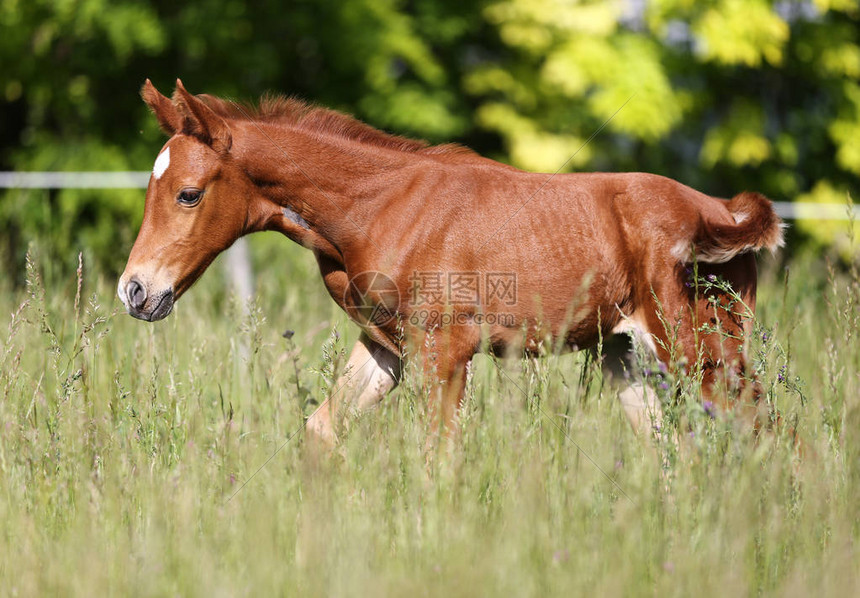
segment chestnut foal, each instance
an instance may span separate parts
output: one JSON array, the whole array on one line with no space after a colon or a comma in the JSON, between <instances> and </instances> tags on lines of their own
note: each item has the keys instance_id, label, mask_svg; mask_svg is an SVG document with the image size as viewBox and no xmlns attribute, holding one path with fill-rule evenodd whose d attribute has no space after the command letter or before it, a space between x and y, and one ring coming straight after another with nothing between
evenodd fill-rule
<instances>
[{"instance_id":1,"label":"chestnut foal","mask_svg":"<svg viewBox=\"0 0 860 598\"><path fill-rule=\"evenodd\" d=\"M689 286L689 264L696 260L699 276L717 276L728 282L749 309L754 309L756 288L755 250L782 245L781 224L766 197L746 191L729 201L710 197L670 179L644 173L535 174L502 165L456 145L435 146L382 133L346 115L286 99L265 99L254 109L205 95L193 96L178 81L172 99L165 98L147 79L141 95L170 139L157 157L147 191L143 223L117 290L130 315L149 321L161 320L216 257L243 234L274 229L313 251L329 294L363 330L333 397L307 421L307 430L326 442L335 442L338 420L347 410L373 407L398 383L405 341L432 348L422 364L431 382L430 406L435 430L455 430L468 361L484 346L496 354L512 350L536 353L545 341L574 350L595 346L601 336L629 332L670 368L697 368L704 395L716 404L755 419L756 383L745 382L744 338L751 332L748 314L717 288L704 294ZM645 410L658 407L640 385L621 393L625 409L634 426L642 426Z\"/></svg>"}]
</instances>

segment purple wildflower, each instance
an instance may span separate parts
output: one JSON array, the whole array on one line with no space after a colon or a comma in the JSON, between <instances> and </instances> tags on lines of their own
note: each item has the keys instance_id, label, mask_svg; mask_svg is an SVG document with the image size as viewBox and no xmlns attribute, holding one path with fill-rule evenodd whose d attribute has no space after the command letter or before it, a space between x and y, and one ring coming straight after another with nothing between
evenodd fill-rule
<instances>
[{"instance_id":1,"label":"purple wildflower","mask_svg":"<svg viewBox=\"0 0 860 598\"><path fill-rule=\"evenodd\" d=\"M763 342L767 342L769 337L768 332L766 331L762 333L762 340Z\"/></svg>"},{"instance_id":2,"label":"purple wildflower","mask_svg":"<svg viewBox=\"0 0 860 598\"><path fill-rule=\"evenodd\" d=\"M665 363L661 362L659 362L658 367L660 372L664 374L667 373L667 367Z\"/></svg>"},{"instance_id":3,"label":"purple wildflower","mask_svg":"<svg viewBox=\"0 0 860 598\"><path fill-rule=\"evenodd\" d=\"M685 285L688 288L692 288L693 286L692 282L686 280Z\"/></svg>"},{"instance_id":4,"label":"purple wildflower","mask_svg":"<svg viewBox=\"0 0 860 598\"><path fill-rule=\"evenodd\" d=\"M703 408L706 414L711 418L715 418L714 405L712 401L706 400L703 404Z\"/></svg>"},{"instance_id":5,"label":"purple wildflower","mask_svg":"<svg viewBox=\"0 0 860 598\"><path fill-rule=\"evenodd\" d=\"M781 366L781 367L777 377L780 383L784 383L786 379L786 365Z\"/></svg>"},{"instance_id":6,"label":"purple wildflower","mask_svg":"<svg viewBox=\"0 0 860 598\"><path fill-rule=\"evenodd\" d=\"M666 381L662 381L659 386L662 390L668 390L669 386L667 382Z\"/></svg>"},{"instance_id":7,"label":"purple wildflower","mask_svg":"<svg viewBox=\"0 0 860 598\"><path fill-rule=\"evenodd\" d=\"M710 274L706 277L709 282L715 282L717 279L716 275L712 274Z\"/></svg>"}]
</instances>

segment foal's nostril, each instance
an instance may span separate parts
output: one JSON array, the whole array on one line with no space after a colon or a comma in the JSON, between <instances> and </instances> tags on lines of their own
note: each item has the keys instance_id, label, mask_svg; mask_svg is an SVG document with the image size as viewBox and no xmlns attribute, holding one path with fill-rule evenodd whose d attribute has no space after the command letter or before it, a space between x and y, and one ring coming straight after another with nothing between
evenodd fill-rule
<instances>
[{"instance_id":1,"label":"foal's nostril","mask_svg":"<svg viewBox=\"0 0 860 598\"><path fill-rule=\"evenodd\" d=\"M126 290L126 295L130 306L138 310L142 308L146 299L146 293L145 289L136 279L132 278L128 284Z\"/></svg>"}]
</instances>

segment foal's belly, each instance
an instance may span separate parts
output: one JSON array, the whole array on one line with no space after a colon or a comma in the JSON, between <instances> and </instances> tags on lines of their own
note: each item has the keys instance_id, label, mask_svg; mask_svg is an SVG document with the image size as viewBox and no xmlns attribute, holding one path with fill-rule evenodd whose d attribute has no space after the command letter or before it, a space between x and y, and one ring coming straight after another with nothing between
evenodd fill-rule
<instances>
[{"instance_id":1,"label":"foal's belly","mask_svg":"<svg viewBox=\"0 0 860 598\"><path fill-rule=\"evenodd\" d=\"M560 260L533 258L530 263L518 264L516 279L516 301L490 301L484 308L487 314L496 314L498 321L489 327L489 343L495 353L537 352L584 349L595 346L602 336L609 336L621 317L621 310L626 308L630 295L627 282L617 270L607 265L607 260L601 256L592 254L577 262L571 261L564 267L559 267Z\"/></svg>"},{"instance_id":2,"label":"foal's belly","mask_svg":"<svg viewBox=\"0 0 860 598\"><path fill-rule=\"evenodd\" d=\"M541 317L532 314L522 315L514 320L513 325L497 325L489 327L489 340L492 351L497 354L509 354L523 352L530 354L539 354L561 350L574 351L596 346L601 338L610 336L618 320L618 309L611 303L596 303L583 306L579 309L564 310Z\"/></svg>"}]
</instances>

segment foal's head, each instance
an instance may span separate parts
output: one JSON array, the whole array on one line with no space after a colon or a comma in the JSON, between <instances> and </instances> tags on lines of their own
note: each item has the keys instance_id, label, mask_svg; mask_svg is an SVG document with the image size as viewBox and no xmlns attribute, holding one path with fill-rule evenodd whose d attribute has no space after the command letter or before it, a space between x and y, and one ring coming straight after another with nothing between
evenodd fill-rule
<instances>
[{"instance_id":1,"label":"foal's head","mask_svg":"<svg viewBox=\"0 0 860 598\"><path fill-rule=\"evenodd\" d=\"M143 222L118 286L118 294L132 316L149 321L161 320L171 312L174 303L196 280L219 253L227 248L246 231L250 203L255 193L254 185L231 158L232 132L226 121L198 98L188 93L178 80L173 100L163 97L147 79L142 91L143 98L155 115L162 129L171 136L156 159L147 190Z\"/></svg>"}]
</instances>

